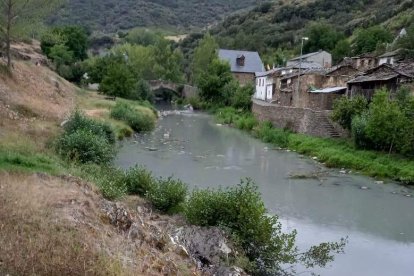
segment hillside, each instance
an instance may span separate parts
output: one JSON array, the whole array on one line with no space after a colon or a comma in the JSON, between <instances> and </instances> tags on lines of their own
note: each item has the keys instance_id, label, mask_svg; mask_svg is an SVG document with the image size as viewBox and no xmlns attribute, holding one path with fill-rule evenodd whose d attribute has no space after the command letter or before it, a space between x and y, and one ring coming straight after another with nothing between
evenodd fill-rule
<instances>
[{"instance_id":1,"label":"hillside","mask_svg":"<svg viewBox=\"0 0 414 276\"><path fill-rule=\"evenodd\" d=\"M264 2L261 0L213 0L209 1L197 0L91 0L87 1L77 0L69 0L59 11L49 18L48 22L53 25L58 24L78 24L86 26L94 31L115 32L119 30L126 30L135 27L159 27L188 30L194 27L199 28L203 28L219 20L233 12L250 7L258 3Z\"/></svg>"},{"instance_id":2,"label":"hillside","mask_svg":"<svg viewBox=\"0 0 414 276\"><path fill-rule=\"evenodd\" d=\"M298 46L298 37L304 34L306 29L311 22L326 22L349 37L358 28L364 28L376 25L381 25L396 34L402 28L414 24L414 1L409 0L314 0L295 1L278 1L265 3L250 11L233 15L229 17L210 31L216 37L221 47L249 50L257 50L263 53L271 49L281 48L290 49Z\"/></svg>"}]
</instances>

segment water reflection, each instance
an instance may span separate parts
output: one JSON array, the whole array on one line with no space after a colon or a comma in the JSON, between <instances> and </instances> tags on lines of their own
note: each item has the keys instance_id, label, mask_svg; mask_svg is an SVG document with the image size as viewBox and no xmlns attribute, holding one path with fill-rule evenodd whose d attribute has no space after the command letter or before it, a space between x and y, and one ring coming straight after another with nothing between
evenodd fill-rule
<instances>
[{"instance_id":1,"label":"water reflection","mask_svg":"<svg viewBox=\"0 0 414 276\"><path fill-rule=\"evenodd\" d=\"M409 192L402 186L391 184L379 185L372 179L356 175L344 175L335 170L327 170L314 161L291 152L272 150L270 146L262 143L235 129L216 125L208 115L178 115L164 118L157 129L152 133L124 143L117 157L116 164L125 168L137 164L144 164L157 175L164 176L174 175L182 179L193 187L214 187L238 184L239 178L250 177L258 184L264 200L270 211L280 216L286 229L295 228L299 230L299 243L304 247L320 241L335 240L348 235L350 239L346 255L338 257L337 261L328 269L319 272L323 275L391 275L411 275L409 256L414 256L414 199L403 196ZM293 180L288 177L292 172L310 173L323 171L327 174L319 179ZM171 134L165 140L164 135L167 130ZM155 148L157 151L150 151L145 147Z\"/></svg>"}]
</instances>

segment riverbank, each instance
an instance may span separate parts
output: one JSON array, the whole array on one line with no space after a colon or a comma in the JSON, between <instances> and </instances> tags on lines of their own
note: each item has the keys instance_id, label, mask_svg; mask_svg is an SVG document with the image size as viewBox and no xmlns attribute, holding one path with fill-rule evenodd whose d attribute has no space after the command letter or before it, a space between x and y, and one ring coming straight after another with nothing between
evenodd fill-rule
<instances>
[{"instance_id":1,"label":"riverbank","mask_svg":"<svg viewBox=\"0 0 414 276\"><path fill-rule=\"evenodd\" d=\"M273 144L274 146L291 150L310 157L322 163L328 167L352 170L380 179L391 179L402 183L411 185L414 184L414 160L399 155L373 151L361 150L356 149L350 140L344 139L319 138L290 132L289 131L275 128L268 122L259 123L250 112L240 112L233 108L222 108L213 112L218 123L230 125L246 131L264 142Z\"/></svg>"}]
</instances>

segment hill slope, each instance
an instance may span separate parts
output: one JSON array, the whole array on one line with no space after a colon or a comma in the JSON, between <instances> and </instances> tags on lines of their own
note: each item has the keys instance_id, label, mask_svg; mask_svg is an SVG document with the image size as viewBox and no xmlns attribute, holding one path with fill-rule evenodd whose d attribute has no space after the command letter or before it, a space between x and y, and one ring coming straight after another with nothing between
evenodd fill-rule
<instances>
[{"instance_id":1,"label":"hill slope","mask_svg":"<svg viewBox=\"0 0 414 276\"><path fill-rule=\"evenodd\" d=\"M323 21L334 26L339 31L344 32L346 36L350 36L356 28L363 28L379 24L396 33L401 28L414 24L414 0L298 0L296 1L277 1L263 4L251 11L230 16L223 22L212 29L213 35L218 38L221 47L236 48L247 50L256 50L264 52L269 48L291 48L296 46L297 39L311 22L318 21Z\"/></svg>"},{"instance_id":2,"label":"hill slope","mask_svg":"<svg viewBox=\"0 0 414 276\"><path fill-rule=\"evenodd\" d=\"M212 0L208 1L198 0L90 0L86 1L80 0L69 0L58 12L49 19L49 23L54 24L79 24L90 27L93 30L111 32L128 29L135 27L150 27L154 26L187 29L194 27L202 28L221 19L232 12L253 6L255 4L263 2L263 0Z\"/></svg>"}]
</instances>

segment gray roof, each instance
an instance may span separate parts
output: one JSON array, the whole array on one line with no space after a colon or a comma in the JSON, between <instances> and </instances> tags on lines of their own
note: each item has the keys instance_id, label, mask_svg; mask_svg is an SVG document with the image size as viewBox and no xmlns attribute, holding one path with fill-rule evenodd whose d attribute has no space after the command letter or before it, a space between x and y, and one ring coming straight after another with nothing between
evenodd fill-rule
<instances>
[{"instance_id":1,"label":"gray roof","mask_svg":"<svg viewBox=\"0 0 414 276\"><path fill-rule=\"evenodd\" d=\"M401 49L399 49L389 52L387 52L380 56L378 57L381 58L392 57L398 55L400 53Z\"/></svg>"},{"instance_id":2,"label":"gray roof","mask_svg":"<svg viewBox=\"0 0 414 276\"><path fill-rule=\"evenodd\" d=\"M302 59L306 59L307 58L321 53L325 51L322 51L321 49L321 51L310 53L302 55ZM296 56L298 57L295 57L289 60L290 61L300 60L301 56Z\"/></svg>"},{"instance_id":3,"label":"gray roof","mask_svg":"<svg viewBox=\"0 0 414 276\"><path fill-rule=\"evenodd\" d=\"M232 72L245 73L251 73L262 72L264 71L264 67L258 52L231 50L220 49L218 53L220 59L230 62L231 70ZM236 62L237 57L241 56L242 54L245 58L245 66L238 66Z\"/></svg>"},{"instance_id":4,"label":"gray roof","mask_svg":"<svg viewBox=\"0 0 414 276\"><path fill-rule=\"evenodd\" d=\"M290 68L299 69L299 66L302 69L320 69L324 67L320 64L316 62L310 61L304 61L300 62L300 61L288 67Z\"/></svg>"}]
</instances>

